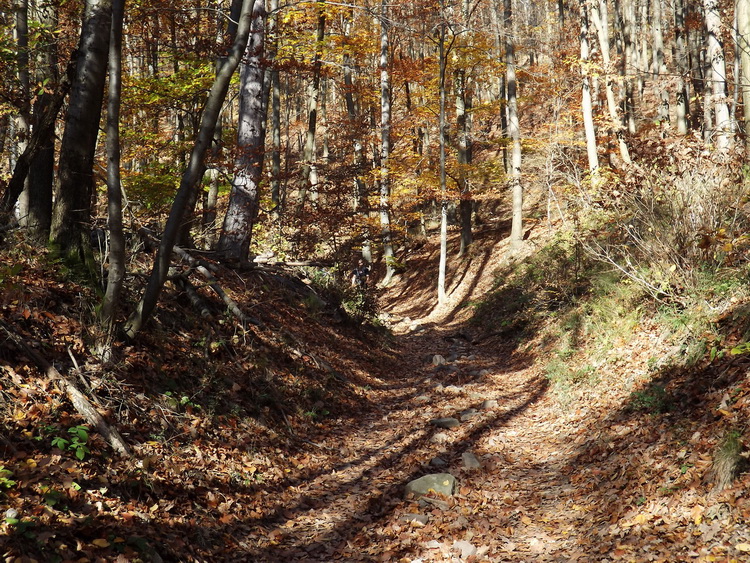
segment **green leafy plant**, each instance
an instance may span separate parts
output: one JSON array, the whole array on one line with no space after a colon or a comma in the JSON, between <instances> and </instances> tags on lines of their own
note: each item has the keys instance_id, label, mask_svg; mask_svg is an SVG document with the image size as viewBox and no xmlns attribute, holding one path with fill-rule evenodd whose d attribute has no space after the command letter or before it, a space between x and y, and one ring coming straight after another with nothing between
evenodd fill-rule
<instances>
[{"instance_id":1,"label":"green leafy plant","mask_svg":"<svg viewBox=\"0 0 750 563\"><path fill-rule=\"evenodd\" d=\"M68 439L60 436L53 438L52 445L64 451L72 451L79 460L83 460L90 450L87 445L89 437L89 430L87 426L83 425L78 425L68 429L68 433L72 436Z\"/></svg>"},{"instance_id":2,"label":"green leafy plant","mask_svg":"<svg viewBox=\"0 0 750 563\"><path fill-rule=\"evenodd\" d=\"M6 469L3 465L0 465L0 489L8 489L15 485L17 482L11 479L12 475L13 475L11 471Z\"/></svg>"},{"instance_id":3,"label":"green leafy plant","mask_svg":"<svg viewBox=\"0 0 750 563\"><path fill-rule=\"evenodd\" d=\"M668 412L671 406L669 396L665 388L659 384L651 383L648 387L641 391L636 391L631 394L630 399L629 406L631 410L651 413L652 414L659 414Z\"/></svg>"}]
</instances>

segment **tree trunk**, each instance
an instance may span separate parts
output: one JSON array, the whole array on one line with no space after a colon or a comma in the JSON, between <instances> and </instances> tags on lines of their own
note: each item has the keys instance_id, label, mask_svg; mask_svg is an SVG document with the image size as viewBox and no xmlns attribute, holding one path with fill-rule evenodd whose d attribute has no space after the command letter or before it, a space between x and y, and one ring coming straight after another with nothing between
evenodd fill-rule
<instances>
[{"instance_id":1,"label":"tree trunk","mask_svg":"<svg viewBox=\"0 0 750 563\"><path fill-rule=\"evenodd\" d=\"M238 154L235 164L235 173L218 248L226 257L243 263L247 261L254 223L257 216L259 203L259 188L262 177L266 110L263 93L264 75L263 61L266 13L262 0L257 0L253 9L253 22L247 47L241 68L238 135L237 146Z\"/></svg>"},{"instance_id":2,"label":"tree trunk","mask_svg":"<svg viewBox=\"0 0 750 563\"><path fill-rule=\"evenodd\" d=\"M106 134L108 223L109 231L109 264L105 294L103 298L100 316L103 332L98 351L99 355L107 362L111 357L111 344L116 313L118 309L120 296L126 271L126 244L123 230L122 207L122 195L120 171L120 120L122 57L122 37L125 0L112 0L112 20L109 59L109 77Z\"/></svg>"},{"instance_id":3,"label":"tree trunk","mask_svg":"<svg viewBox=\"0 0 750 563\"><path fill-rule=\"evenodd\" d=\"M512 221L510 239L510 248L512 252L518 251L523 243L522 209L523 201L523 187L521 181L521 166L522 158L520 138L520 131L517 102L517 89L515 47L512 34L506 32L505 52L506 66L506 78L508 117L508 132L512 142L511 165ZM512 0L504 0L505 30L513 29L513 19Z\"/></svg>"},{"instance_id":4,"label":"tree trunk","mask_svg":"<svg viewBox=\"0 0 750 563\"><path fill-rule=\"evenodd\" d=\"M707 48L707 57L711 70L711 83L712 105L715 117L714 121L713 142L718 149L723 150L731 146L731 128L726 93L726 73L725 56L721 34L721 19L718 0L703 0L705 24L708 35Z\"/></svg>"},{"instance_id":5,"label":"tree trunk","mask_svg":"<svg viewBox=\"0 0 750 563\"><path fill-rule=\"evenodd\" d=\"M460 257L466 252L473 241L472 224L473 199L467 173L472 159L470 129L470 117L468 113L471 107L471 95L467 82L466 72L462 69L456 75L456 118L458 142L457 150L458 170L458 181L461 198L459 204L461 227L461 232L459 253Z\"/></svg>"},{"instance_id":6,"label":"tree trunk","mask_svg":"<svg viewBox=\"0 0 750 563\"><path fill-rule=\"evenodd\" d=\"M55 158L55 142L54 131L50 130L44 139L38 154L31 165L28 181L28 228L32 234L44 240L48 240L51 225ZM60 79L57 67L58 50L56 41L47 41L37 56L37 64L36 79L37 83L57 84ZM52 3L35 2L32 14L46 37L52 37L58 23L58 8ZM45 89L38 97L33 109L32 124L33 131L38 128L49 108L53 108L55 102L54 95Z\"/></svg>"},{"instance_id":7,"label":"tree trunk","mask_svg":"<svg viewBox=\"0 0 750 563\"><path fill-rule=\"evenodd\" d=\"M94 271L93 257L90 246L90 221L91 201L94 187L93 166L103 99L109 48L112 7L112 0L87 0L78 52L76 78L72 86L58 167L58 183L56 204L54 209L50 240L59 255L91 272Z\"/></svg>"},{"instance_id":8,"label":"tree trunk","mask_svg":"<svg viewBox=\"0 0 750 563\"><path fill-rule=\"evenodd\" d=\"M308 125L305 137L301 178L302 187L300 191L297 214L298 216L303 212L305 200L310 192L310 199L314 201L317 199L318 180L316 161L316 133L318 109L319 104L322 58L321 47L324 39L326 18L322 1L318 0L318 21L316 35L316 48L313 63L313 76L308 88Z\"/></svg>"},{"instance_id":9,"label":"tree trunk","mask_svg":"<svg viewBox=\"0 0 750 563\"><path fill-rule=\"evenodd\" d=\"M745 135L746 159L750 156L750 0L737 0L737 25L738 47L741 54L741 67L740 84L742 93L743 113L743 130Z\"/></svg>"},{"instance_id":10,"label":"tree trunk","mask_svg":"<svg viewBox=\"0 0 750 563\"><path fill-rule=\"evenodd\" d=\"M591 16L596 29L601 52L602 61L605 78L605 91L610 121L609 127L612 135L617 142L620 156L623 162L627 164L631 163L628 147L625 140L614 92L614 82L615 70L610 57L610 43L609 34L607 0L600 0L598 7L595 1L591 5Z\"/></svg>"},{"instance_id":11,"label":"tree trunk","mask_svg":"<svg viewBox=\"0 0 750 563\"><path fill-rule=\"evenodd\" d=\"M391 116L391 91L389 65L389 32L390 24L387 0L382 0L380 19L380 73L381 107L381 136L380 159L380 219L384 261L386 266L386 273L381 285L387 286L391 281L394 271L393 262L394 256L392 238L390 211L390 184L389 171Z\"/></svg>"},{"instance_id":12,"label":"tree trunk","mask_svg":"<svg viewBox=\"0 0 750 563\"><path fill-rule=\"evenodd\" d=\"M621 70L621 75L624 86L625 93L624 110L624 123L629 134L634 135L636 132L635 109L635 81L632 74L637 67L636 30L635 8L634 4L636 0L623 0L622 5L624 60Z\"/></svg>"},{"instance_id":13,"label":"tree trunk","mask_svg":"<svg viewBox=\"0 0 750 563\"><path fill-rule=\"evenodd\" d=\"M581 0L581 15L580 42L582 85L582 109L586 142L589 170L593 173L598 167L597 143L593 117L593 111L590 80L588 67L590 54L589 43L589 15L586 0Z\"/></svg>"},{"instance_id":14,"label":"tree trunk","mask_svg":"<svg viewBox=\"0 0 750 563\"><path fill-rule=\"evenodd\" d=\"M440 23L438 44L439 64L439 129L440 193L441 199L440 248L438 282L438 304L445 303L447 297L446 286L447 264L447 239L448 203L446 169L446 93L445 89L447 58L446 38L447 32L447 22ZM444 2L441 0L441 16L445 18L444 9Z\"/></svg>"},{"instance_id":15,"label":"tree trunk","mask_svg":"<svg viewBox=\"0 0 750 563\"><path fill-rule=\"evenodd\" d=\"M21 99L20 111L15 118L15 135L17 139L13 153L17 159L24 151L28 145L31 128L29 49L29 5L28 0L15 0L14 10L15 14L15 27L17 78L19 86L19 95ZM19 201L19 224L26 228L29 224L28 176L25 181L24 188Z\"/></svg>"},{"instance_id":16,"label":"tree trunk","mask_svg":"<svg viewBox=\"0 0 750 563\"><path fill-rule=\"evenodd\" d=\"M665 131L670 121L669 92L667 88L663 87L664 80L661 78L667 74L667 69L665 64L664 43L662 28L662 0L650 0L653 8L652 22L653 44L652 76L654 89L659 101L659 107L657 115L657 120Z\"/></svg>"},{"instance_id":17,"label":"tree trunk","mask_svg":"<svg viewBox=\"0 0 750 563\"><path fill-rule=\"evenodd\" d=\"M686 0L677 0L674 9L675 31L675 49L677 73L676 125L678 135L686 135L688 131L688 120L690 112L688 87L689 83L689 64L687 48L686 12L685 3Z\"/></svg>"},{"instance_id":18,"label":"tree trunk","mask_svg":"<svg viewBox=\"0 0 750 563\"><path fill-rule=\"evenodd\" d=\"M231 78L241 59L246 47L250 30L251 16L254 0L243 0L237 33L226 61L218 73L211 90L203 112L200 128L186 169L182 177L159 247L152 272L142 299L123 327L123 335L128 338L134 338L153 311L167 276L172 252L174 245L190 195L202 177L204 166L204 158L210 146L217 120L226 96Z\"/></svg>"}]
</instances>

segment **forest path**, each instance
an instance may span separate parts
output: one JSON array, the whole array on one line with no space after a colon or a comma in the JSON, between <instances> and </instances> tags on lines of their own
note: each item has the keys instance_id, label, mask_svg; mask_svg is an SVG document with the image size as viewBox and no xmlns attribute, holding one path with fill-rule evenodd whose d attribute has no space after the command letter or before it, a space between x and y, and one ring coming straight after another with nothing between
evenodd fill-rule
<instances>
[{"instance_id":1,"label":"forest path","mask_svg":"<svg viewBox=\"0 0 750 563\"><path fill-rule=\"evenodd\" d=\"M322 423L320 435L312 439L319 446L300 457L297 474L291 474L274 501L264 500L267 510L261 535L255 530L244 541L243 550L260 561L428 561L479 560L502 561L571 561L578 539L574 527L590 515L572 500L581 493L570 486L567 476L575 449L574 439L562 425L558 404L548 395L547 379L539 374L531 361L495 349L482 351L454 332L431 329L400 336L396 345L403 364L399 373L384 373L368 394L374 409ZM447 504L420 504L402 499L405 485L411 480L428 473L451 472L458 480L458 492ZM442 430L430 423L431 419L453 416L473 407L480 413L450 430ZM466 469L461 455L466 452L471 452L483 463L480 469ZM407 522L408 514L420 514L429 518L426 525ZM451 361L436 367L430 359L438 353ZM497 400L497 406L480 410L483 401ZM429 465L436 456L446 463L441 468Z\"/></svg>"}]
</instances>

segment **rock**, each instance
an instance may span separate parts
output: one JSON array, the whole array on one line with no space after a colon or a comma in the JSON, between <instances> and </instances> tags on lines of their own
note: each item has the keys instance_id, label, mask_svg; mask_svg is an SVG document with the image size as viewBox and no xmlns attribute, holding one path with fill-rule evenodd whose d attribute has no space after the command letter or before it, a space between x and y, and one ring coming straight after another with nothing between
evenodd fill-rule
<instances>
[{"instance_id":1,"label":"rock","mask_svg":"<svg viewBox=\"0 0 750 563\"><path fill-rule=\"evenodd\" d=\"M430 420L430 423L439 428L445 429L449 429L457 427L461 424L458 419L451 417L444 417Z\"/></svg>"},{"instance_id":2,"label":"rock","mask_svg":"<svg viewBox=\"0 0 750 563\"><path fill-rule=\"evenodd\" d=\"M460 420L461 422L465 422L476 416L480 414L477 410L473 408L470 408L465 410L460 413Z\"/></svg>"},{"instance_id":3,"label":"rock","mask_svg":"<svg viewBox=\"0 0 750 563\"><path fill-rule=\"evenodd\" d=\"M430 460L429 465L436 467L440 467L448 465L446 461L439 457L435 457Z\"/></svg>"},{"instance_id":4,"label":"rock","mask_svg":"<svg viewBox=\"0 0 750 563\"><path fill-rule=\"evenodd\" d=\"M437 354L433 356L432 360L432 364L435 366L439 366L447 364L445 358L441 355Z\"/></svg>"},{"instance_id":5,"label":"rock","mask_svg":"<svg viewBox=\"0 0 750 563\"><path fill-rule=\"evenodd\" d=\"M423 526L427 524L429 520L429 515L415 514L410 513L403 515L400 519L407 522L417 524Z\"/></svg>"},{"instance_id":6,"label":"rock","mask_svg":"<svg viewBox=\"0 0 750 563\"><path fill-rule=\"evenodd\" d=\"M450 438L449 438L448 434L447 434L443 432L439 432L432 436L431 441L438 444L442 444L448 442Z\"/></svg>"},{"instance_id":7,"label":"rock","mask_svg":"<svg viewBox=\"0 0 750 563\"><path fill-rule=\"evenodd\" d=\"M491 372L490 371L486 369L483 369L479 371L479 377L485 377L489 375L490 375Z\"/></svg>"},{"instance_id":8,"label":"rock","mask_svg":"<svg viewBox=\"0 0 750 563\"><path fill-rule=\"evenodd\" d=\"M483 401L480 407L480 408L484 410L493 409L498 407L498 403L497 400L491 399L492 400L487 400Z\"/></svg>"},{"instance_id":9,"label":"rock","mask_svg":"<svg viewBox=\"0 0 750 563\"><path fill-rule=\"evenodd\" d=\"M444 500L433 498L426 496L422 496L419 500L418 504L420 508L432 510L436 508L443 511L446 511L450 509L450 504Z\"/></svg>"},{"instance_id":10,"label":"rock","mask_svg":"<svg viewBox=\"0 0 750 563\"><path fill-rule=\"evenodd\" d=\"M419 395L413 399L414 402L418 404L423 404L429 402L432 398L428 395Z\"/></svg>"},{"instance_id":11,"label":"rock","mask_svg":"<svg viewBox=\"0 0 750 563\"><path fill-rule=\"evenodd\" d=\"M461 560L465 560L477 554L477 548L468 541L455 541L452 547L453 551L459 552Z\"/></svg>"},{"instance_id":12,"label":"rock","mask_svg":"<svg viewBox=\"0 0 750 563\"><path fill-rule=\"evenodd\" d=\"M481 469L482 465L478 458L471 452L467 451L462 454L462 458L463 464L465 469L472 470Z\"/></svg>"},{"instance_id":13,"label":"rock","mask_svg":"<svg viewBox=\"0 0 750 563\"><path fill-rule=\"evenodd\" d=\"M445 387L444 386L443 390L445 393L456 394L461 394L463 390L459 387L454 385L450 385Z\"/></svg>"},{"instance_id":14,"label":"rock","mask_svg":"<svg viewBox=\"0 0 750 563\"><path fill-rule=\"evenodd\" d=\"M435 474L429 474L409 482L405 487L405 498L419 498L431 492L437 493L446 496L452 496L456 487L456 480L454 476L448 473L439 473Z\"/></svg>"}]
</instances>

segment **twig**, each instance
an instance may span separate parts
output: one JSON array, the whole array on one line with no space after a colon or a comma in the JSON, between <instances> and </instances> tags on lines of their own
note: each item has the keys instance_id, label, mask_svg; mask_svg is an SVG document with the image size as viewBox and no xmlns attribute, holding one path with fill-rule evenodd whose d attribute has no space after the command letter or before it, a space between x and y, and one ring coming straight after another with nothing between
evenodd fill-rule
<instances>
[{"instance_id":1,"label":"twig","mask_svg":"<svg viewBox=\"0 0 750 563\"><path fill-rule=\"evenodd\" d=\"M173 252L185 260L197 271L208 280L209 287L219 296L228 308L244 325L248 323L263 327L263 323L259 320L249 316L244 313L233 299L226 294L211 271L200 261L191 256L187 251L174 245Z\"/></svg>"},{"instance_id":2,"label":"twig","mask_svg":"<svg viewBox=\"0 0 750 563\"><path fill-rule=\"evenodd\" d=\"M60 382L68 398L76 409L90 425L96 428L99 433L104 437L114 450L124 456L132 456L130 448L117 430L109 425L84 394L77 387L76 383L62 374L48 361L32 348L30 344L13 331L5 322L0 321L0 326L14 343L25 352L43 373L51 380Z\"/></svg>"}]
</instances>

